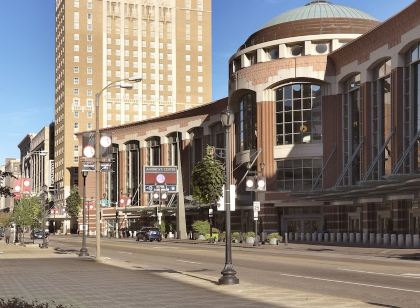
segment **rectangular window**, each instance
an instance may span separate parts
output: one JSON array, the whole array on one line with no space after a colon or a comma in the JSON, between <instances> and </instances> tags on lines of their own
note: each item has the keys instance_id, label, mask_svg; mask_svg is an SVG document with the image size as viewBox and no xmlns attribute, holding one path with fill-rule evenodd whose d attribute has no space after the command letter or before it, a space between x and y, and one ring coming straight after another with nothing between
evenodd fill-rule
<instances>
[{"instance_id":1,"label":"rectangular window","mask_svg":"<svg viewBox=\"0 0 420 308\"><path fill-rule=\"evenodd\" d=\"M73 80L73 84L78 85L79 83L79 78L78 77L74 77Z\"/></svg>"},{"instance_id":2,"label":"rectangular window","mask_svg":"<svg viewBox=\"0 0 420 308\"><path fill-rule=\"evenodd\" d=\"M74 74L75 73L79 73L79 66L74 66L73 69Z\"/></svg>"}]
</instances>

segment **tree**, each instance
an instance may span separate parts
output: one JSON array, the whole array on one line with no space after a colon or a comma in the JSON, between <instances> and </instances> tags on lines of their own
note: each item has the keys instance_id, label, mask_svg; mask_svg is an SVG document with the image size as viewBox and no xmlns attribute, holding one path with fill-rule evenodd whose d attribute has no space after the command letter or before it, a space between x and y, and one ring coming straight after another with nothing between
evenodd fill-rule
<instances>
[{"instance_id":1,"label":"tree","mask_svg":"<svg viewBox=\"0 0 420 308\"><path fill-rule=\"evenodd\" d=\"M69 196L66 199L66 211L72 219L77 219L79 215L81 208L82 201L78 191L78 187L74 186L71 191Z\"/></svg>"},{"instance_id":2,"label":"tree","mask_svg":"<svg viewBox=\"0 0 420 308\"><path fill-rule=\"evenodd\" d=\"M217 159L214 156L208 145L206 156L198 163L194 166L192 175L193 193L193 198L198 201L202 203L211 204L215 204L219 200L223 193L223 186L226 181L224 169L224 165Z\"/></svg>"},{"instance_id":3,"label":"tree","mask_svg":"<svg viewBox=\"0 0 420 308\"><path fill-rule=\"evenodd\" d=\"M37 226L39 226L39 222L41 214L41 208L43 203L39 196L23 196L17 203L14 207L13 211L12 218L16 224L22 228L27 227L31 227L32 229ZM22 241L24 244L24 239L22 236Z\"/></svg>"},{"instance_id":4,"label":"tree","mask_svg":"<svg viewBox=\"0 0 420 308\"><path fill-rule=\"evenodd\" d=\"M12 188L7 186L1 185L0 186L0 198L1 196L8 197L13 197L14 195L12 192ZM0 171L0 183L4 183L5 179L8 177L17 178L10 172L8 172Z\"/></svg>"},{"instance_id":5,"label":"tree","mask_svg":"<svg viewBox=\"0 0 420 308\"><path fill-rule=\"evenodd\" d=\"M11 213L7 212L0 212L0 227L8 227L6 226L10 225L12 217L11 218Z\"/></svg>"}]
</instances>

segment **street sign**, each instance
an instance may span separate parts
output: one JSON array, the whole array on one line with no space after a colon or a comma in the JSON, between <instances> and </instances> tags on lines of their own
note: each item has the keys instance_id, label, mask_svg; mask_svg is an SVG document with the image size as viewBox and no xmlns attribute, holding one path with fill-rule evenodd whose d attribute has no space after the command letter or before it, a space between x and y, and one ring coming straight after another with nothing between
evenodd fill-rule
<instances>
[{"instance_id":1,"label":"street sign","mask_svg":"<svg viewBox=\"0 0 420 308\"><path fill-rule=\"evenodd\" d=\"M260 202L258 201L254 201L253 203L253 207L254 211L259 212L260 210Z\"/></svg>"},{"instance_id":2,"label":"street sign","mask_svg":"<svg viewBox=\"0 0 420 308\"><path fill-rule=\"evenodd\" d=\"M112 162L101 162L100 165L100 171L103 172L112 172Z\"/></svg>"},{"instance_id":3,"label":"street sign","mask_svg":"<svg viewBox=\"0 0 420 308\"><path fill-rule=\"evenodd\" d=\"M258 220L258 217L259 213L258 215L259 212L254 210L254 220Z\"/></svg>"},{"instance_id":4,"label":"street sign","mask_svg":"<svg viewBox=\"0 0 420 308\"><path fill-rule=\"evenodd\" d=\"M95 161L91 160L85 160L83 161L82 162L82 171L94 171L96 170Z\"/></svg>"},{"instance_id":5,"label":"street sign","mask_svg":"<svg viewBox=\"0 0 420 308\"><path fill-rule=\"evenodd\" d=\"M145 166L143 175L144 191L149 193L156 192L160 192L165 191L169 193L177 193L177 166Z\"/></svg>"},{"instance_id":6,"label":"street sign","mask_svg":"<svg viewBox=\"0 0 420 308\"><path fill-rule=\"evenodd\" d=\"M236 191L236 185L230 185L230 211L235 211L235 207ZM220 211L225 211L225 186L223 186L223 193L219 200L217 204L217 210Z\"/></svg>"}]
</instances>

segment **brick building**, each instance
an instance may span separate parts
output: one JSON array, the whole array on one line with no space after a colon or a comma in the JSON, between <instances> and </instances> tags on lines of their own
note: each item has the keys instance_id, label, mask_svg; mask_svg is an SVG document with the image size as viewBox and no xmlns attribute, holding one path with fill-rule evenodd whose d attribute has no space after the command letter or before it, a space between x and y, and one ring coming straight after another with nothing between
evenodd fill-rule
<instances>
[{"instance_id":1,"label":"brick building","mask_svg":"<svg viewBox=\"0 0 420 308\"><path fill-rule=\"evenodd\" d=\"M418 244L420 230L419 189L419 156L418 139L420 135L419 121L420 49L420 1L413 2L409 7L382 23L359 10L323 1L312 1L306 5L280 15L249 37L229 61L229 98L160 118L104 129L113 135L114 172L102 177L101 189L116 203L120 191L134 196L134 187L140 187L129 213L142 223L149 223L153 213L153 202L141 191L141 174L143 165L175 165L176 161L174 154L179 140L185 197L191 195L190 176L193 164L200 159L207 144L223 149L225 136L221 126L219 113L228 105L236 113L232 136L233 173L237 186L237 208L232 218L233 230L250 231L253 227L252 200L261 201L260 231L269 232L275 231L288 232L292 240L317 240L361 242L383 245L394 244L407 245ZM267 177L267 191L251 195L240 181L248 171ZM206 211L191 203L187 212L187 224L198 217L206 218ZM223 226L223 214L216 214L217 226ZM171 219L171 207L167 207L167 216Z\"/></svg>"}]
</instances>

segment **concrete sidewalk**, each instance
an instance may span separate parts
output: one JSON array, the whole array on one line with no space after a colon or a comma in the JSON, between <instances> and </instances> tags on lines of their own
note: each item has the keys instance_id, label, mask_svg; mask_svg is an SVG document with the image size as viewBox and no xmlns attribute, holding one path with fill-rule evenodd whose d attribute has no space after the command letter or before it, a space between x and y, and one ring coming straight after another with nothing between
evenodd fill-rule
<instances>
[{"instance_id":1,"label":"concrete sidewalk","mask_svg":"<svg viewBox=\"0 0 420 308\"><path fill-rule=\"evenodd\" d=\"M353 307L373 307L364 303L352 300L279 288L275 286L265 287L244 283L234 286L218 286L214 277L205 276L205 271L178 272L167 268L144 268L137 264L107 260L100 263L95 261L91 258L79 258L75 250L66 251L52 248L41 249L36 246L27 246L5 245L1 243L0 248L0 298L22 297L28 300L49 301L75 307L237 307Z\"/></svg>"}]
</instances>

